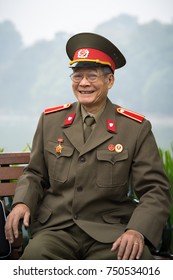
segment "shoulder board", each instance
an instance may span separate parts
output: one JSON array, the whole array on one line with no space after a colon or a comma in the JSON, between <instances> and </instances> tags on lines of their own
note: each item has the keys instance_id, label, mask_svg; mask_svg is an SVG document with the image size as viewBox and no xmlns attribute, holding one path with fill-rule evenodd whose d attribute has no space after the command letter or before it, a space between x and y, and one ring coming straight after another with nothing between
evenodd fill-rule
<instances>
[{"instance_id":1,"label":"shoulder board","mask_svg":"<svg viewBox=\"0 0 173 280\"><path fill-rule=\"evenodd\" d=\"M120 108L122 107L118 108L117 107L117 112L123 115L132 119L141 123L142 123L142 122L144 119L145 118L144 115L139 114L135 112L128 110L124 108Z\"/></svg>"},{"instance_id":2,"label":"shoulder board","mask_svg":"<svg viewBox=\"0 0 173 280\"><path fill-rule=\"evenodd\" d=\"M67 104L66 104L54 107L48 108L44 110L44 114L47 114L59 111L66 109L72 106L73 105L69 103Z\"/></svg>"}]
</instances>

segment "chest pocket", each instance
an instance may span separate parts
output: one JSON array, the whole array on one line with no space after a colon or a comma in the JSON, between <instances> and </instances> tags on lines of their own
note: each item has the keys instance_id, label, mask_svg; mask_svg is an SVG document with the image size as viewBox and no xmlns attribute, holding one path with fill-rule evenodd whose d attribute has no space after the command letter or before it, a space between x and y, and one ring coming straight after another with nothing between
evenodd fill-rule
<instances>
[{"instance_id":1,"label":"chest pocket","mask_svg":"<svg viewBox=\"0 0 173 280\"><path fill-rule=\"evenodd\" d=\"M57 153L56 150L57 143L49 141L47 146L48 158L48 168L50 179L52 179L60 182L64 182L68 179L69 175L70 168L72 159L72 156L74 152L74 148L70 146L68 146L63 143L62 142L62 147L61 152Z\"/></svg>"},{"instance_id":2,"label":"chest pocket","mask_svg":"<svg viewBox=\"0 0 173 280\"><path fill-rule=\"evenodd\" d=\"M117 153L111 152L107 150L98 150L97 153L97 158L98 162L97 167L97 185L100 187L114 187L118 186L123 185L128 181L129 168L128 159L128 150L124 150L120 153Z\"/></svg>"}]
</instances>

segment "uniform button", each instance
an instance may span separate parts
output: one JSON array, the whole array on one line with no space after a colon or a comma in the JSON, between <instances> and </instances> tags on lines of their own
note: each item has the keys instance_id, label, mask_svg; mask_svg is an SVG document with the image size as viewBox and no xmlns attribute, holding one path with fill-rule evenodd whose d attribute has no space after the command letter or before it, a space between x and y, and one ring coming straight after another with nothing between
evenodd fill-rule
<instances>
[{"instance_id":1,"label":"uniform button","mask_svg":"<svg viewBox=\"0 0 173 280\"><path fill-rule=\"evenodd\" d=\"M78 219L78 215L76 213L74 216L74 219Z\"/></svg>"},{"instance_id":2,"label":"uniform button","mask_svg":"<svg viewBox=\"0 0 173 280\"><path fill-rule=\"evenodd\" d=\"M79 187L77 187L77 191L80 192L84 191L83 190L83 187L81 186Z\"/></svg>"},{"instance_id":3,"label":"uniform button","mask_svg":"<svg viewBox=\"0 0 173 280\"><path fill-rule=\"evenodd\" d=\"M83 162L85 162L85 160L86 162L85 157L80 157L80 161Z\"/></svg>"}]
</instances>

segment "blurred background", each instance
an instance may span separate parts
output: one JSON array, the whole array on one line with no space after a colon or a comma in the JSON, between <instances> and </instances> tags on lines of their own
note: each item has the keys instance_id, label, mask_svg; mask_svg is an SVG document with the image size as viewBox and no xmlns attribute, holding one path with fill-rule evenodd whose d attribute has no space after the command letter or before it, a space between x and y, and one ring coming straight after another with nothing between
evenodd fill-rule
<instances>
[{"instance_id":1,"label":"blurred background","mask_svg":"<svg viewBox=\"0 0 173 280\"><path fill-rule=\"evenodd\" d=\"M61 1L55 0L0 0L0 148L4 148L4 151L22 151L27 144L32 145L32 140L40 115L45 108L75 101L71 87L69 63L65 49L68 38L79 32L93 32L105 36L117 45L126 57L127 65L115 72L116 83L108 95L112 102L145 115L150 120L159 147L166 149L172 145L173 139L173 0L108 0L104 1L96 0L89 0L82 2L78 0L74 1L65 0Z\"/></svg>"}]
</instances>

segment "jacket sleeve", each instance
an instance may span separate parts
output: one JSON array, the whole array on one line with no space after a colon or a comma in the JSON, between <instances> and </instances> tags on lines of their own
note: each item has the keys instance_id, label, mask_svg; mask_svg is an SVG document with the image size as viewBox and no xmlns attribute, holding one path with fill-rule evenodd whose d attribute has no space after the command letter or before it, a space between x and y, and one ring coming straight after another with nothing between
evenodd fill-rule
<instances>
[{"instance_id":1,"label":"jacket sleeve","mask_svg":"<svg viewBox=\"0 0 173 280\"><path fill-rule=\"evenodd\" d=\"M131 179L132 186L139 200L139 203L134 212L128 224L127 228L135 229L142 233L145 237L148 240L156 247L158 246L161 239L162 232L168 218L170 212L171 204L171 200L170 185L168 179L165 174L163 165L155 139L151 130L151 125L149 121L144 121L139 132L136 145L136 149L134 155L132 166L131 175Z\"/></svg>"},{"instance_id":2,"label":"jacket sleeve","mask_svg":"<svg viewBox=\"0 0 173 280\"><path fill-rule=\"evenodd\" d=\"M30 161L27 167L25 168L24 173L19 179L18 181L16 190L13 202L13 205L19 203L23 203L27 205L30 209L31 213L31 220L36 210L36 209L44 194L44 190L45 188L49 188L49 180L47 172L47 170L44 158L43 145L43 124L44 120L43 115L41 115L33 140L31 155Z\"/></svg>"}]
</instances>

